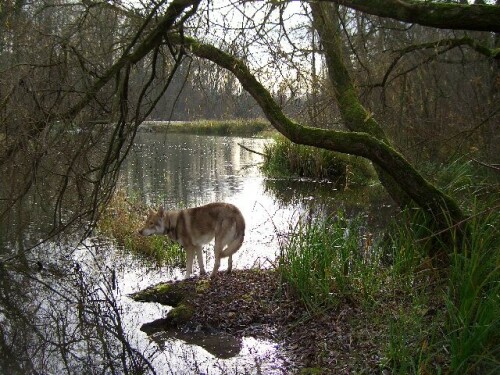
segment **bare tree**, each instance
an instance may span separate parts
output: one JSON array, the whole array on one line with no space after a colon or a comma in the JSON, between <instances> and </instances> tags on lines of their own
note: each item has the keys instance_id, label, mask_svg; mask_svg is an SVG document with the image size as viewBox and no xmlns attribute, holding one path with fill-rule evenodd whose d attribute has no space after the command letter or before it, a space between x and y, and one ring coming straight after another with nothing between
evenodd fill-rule
<instances>
[{"instance_id":1,"label":"bare tree","mask_svg":"<svg viewBox=\"0 0 500 375\"><path fill-rule=\"evenodd\" d=\"M456 225L465 219L456 203L423 178L391 144L386 133L362 102L352 75L351 61L359 61L358 70L373 76L375 70L354 46L350 30L357 30L365 46L385 37L379 30L379 38L372 38L370 29L359 32L361 24L346 28L347 13L342 17L336 8L327 2L311 3L312 14L303 6L301 16L311 16L320 39L335 103L340 119L349 132L313 128L291 121L282 109L290 99L307 95L309 77L317 75L303 67L310 55L310 42L302 43L301 32L310 30L293 19L287 4L237 2L225 4L219 18L208 18L216 5L209 2L205 9L199 8L199 1L162 1L139 10L101 1L66 2L61 0L34 4L10 1L2 10L2 91L0 111L2 118L2 146L0 161L5 179L3 189L4 214L18 201L31 192L36 192L36 185L45 180L54 187L49 199L52 203L53 221L49 234L53 235L84 217L94 223L101 203L106 201L112 191L120 166L133 140L138 126L153 110L169 87L184 57L194 54L227 69L252 96L276 128L293 141L366 157L375 163L382 181L395 201L404 206L413 201L432 212L442 228L449 226L445 217L451 216ZM443 21L437 26L495 31L495 23L490 21L498 12L498 6L405 2L385 2L402 11L396 14L382 10L372 2L342 1L344 5L370 13L433 26L424 16L437 11ZM465 47L489 58L497 56L497 50L468 36L411 43L396 50L399 54L382 73L380 86L385 89L394 74L398 77L406 76L405 72L396 73L395 68L406 54L416 51L435 51L415 65L421 65L448 50ZM197 76L210 90L238 94L234 79L216 69L206 78L207 70ZM268 89L258 81L269 77L270 67L282 78ZM186 32L202 35L206 41L202 44L186 36ZM463 14L473 18L480 14L476 27L465 21ZM241 14L236 28L231 21L235 14ZM412 90L411 84L404 83L404 90ZM421 103L428 107L425 96L421 95ZM199 17L189 23L185 22L195 14ZM256 54L264 57L261 63L255 60ZM115 126L100 126L96 123L111 124ZM256 66L250 69L245 60ZM219 38L221 30L225 37Z\"/></svg>"}]
</instances>

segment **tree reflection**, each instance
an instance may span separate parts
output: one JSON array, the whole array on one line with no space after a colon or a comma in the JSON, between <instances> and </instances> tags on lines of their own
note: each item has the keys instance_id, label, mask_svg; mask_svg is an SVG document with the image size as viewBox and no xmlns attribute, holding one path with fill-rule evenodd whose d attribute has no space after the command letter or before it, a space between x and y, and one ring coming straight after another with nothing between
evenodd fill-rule
<instances>
[{"instance_id":1,"label":"tree reflection","mask_svg":"<svg viewBox=\"0 0 500 375\"><path fill-rule=\"evenodd\" d=\"M2 324L0 328L1 364L5 373L21 374L30 373L56 373L60 371L71 373L129 373L138 374L148 372L155 372L148 358L128 343L121 316L121 309L114 292L114 271L98 263L96 253L97 248L86 248L87 255L85 260L75 261L64 256L60 246L44 246L45 259L54 259L49 263L35 258L29 259L30 268L20 263L16 264L2 265L0 275L1 290L0 301Z\"/></svg>"}]
</instances>

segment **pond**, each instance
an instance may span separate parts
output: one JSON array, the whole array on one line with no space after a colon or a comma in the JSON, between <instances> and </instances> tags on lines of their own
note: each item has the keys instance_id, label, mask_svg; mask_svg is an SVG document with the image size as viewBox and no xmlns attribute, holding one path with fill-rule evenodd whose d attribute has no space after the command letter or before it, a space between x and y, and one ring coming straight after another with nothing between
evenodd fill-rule
<instances>
[{"instance_id":1,"label":"pond","mask_svg":"<svg viewBox=\"0 0 500 375\"><path fill-rule=\"evenodd\" d=\"M18 370L31 369L40 372L55 372L70 368L76 373L94 371L93 367L108 372L115 368L149 368L150 372L165 374L201 373L205 374L248 373L282 374L293 368L293 358L288 358L277 343L252 337L245 337L241 340L222 335L204 335L199 332L147 335L139 329L142 325L165 316L170 308L156 304L134 302L127 295L158 282L182 278L184 270L177 268L158 268L143 260L122 251L104 238L88 238L84 244L74 247L68 257L67 245L59 241L43 245L30 259L31 264L44 264L42 268L21 277L2 278L4 284L24 297L14 301L1 301L13 306L27 317L14 324L10 321L9 332L16 332L24 338L19 345L11 336L12 346L27 345L16 358L19 362ZM140 132L122 170L119 184L128 194L154 207L161 205L168 209L191 207L217 201L229 202L239 207L247 223L244 246L233 256L233 268L272 268L279 254L280 245L300 217L314 217L332 214L343 208L348 216L365 215L367 223L375 228L385 222L392 209L377 195L374 199L371 188L340 191L331 183L292 179L267 179L259 170L264 157L247 149L262 152L269 139L186 135ZM212 247L206 245L204 253L207 259L206 267L209 272L213 264ZM37 237L36 230L27 226L25 237ZM7 238L3 243L4 251L16 241ZM0 321L7 321L8 313L0 313ZM228 265L223 259L221 271ZM32 331L34 324L39 330Z\"/></svg>"}]
</instances>

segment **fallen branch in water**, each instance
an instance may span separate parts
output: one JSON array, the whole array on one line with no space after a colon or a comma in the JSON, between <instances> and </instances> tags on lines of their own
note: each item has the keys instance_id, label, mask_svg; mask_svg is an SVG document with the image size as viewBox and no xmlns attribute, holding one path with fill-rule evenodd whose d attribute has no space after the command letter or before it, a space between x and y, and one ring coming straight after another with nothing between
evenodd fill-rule
<instances>
[{"instance_id":1,"label":"fallen branch in water","mask_svg":"<svg viewBox=\"0 0 500 375\"><path fill-rule=\"evenodd\" d=\"M265 156L265 154L251 149L245 146L240 143L238 143L238 145L247 151L254 153L261 156Z\"/></svg>"}]
</instances>

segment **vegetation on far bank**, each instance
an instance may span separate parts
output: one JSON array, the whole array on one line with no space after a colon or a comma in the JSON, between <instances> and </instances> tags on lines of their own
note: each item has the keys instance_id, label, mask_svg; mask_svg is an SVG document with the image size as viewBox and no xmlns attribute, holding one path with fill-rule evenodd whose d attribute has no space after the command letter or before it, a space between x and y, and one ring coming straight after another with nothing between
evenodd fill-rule
<instances>
[{"instance_id":1,"label":"vegetation on far bank","mask_svg":"<svg viewBox=\"0 0 500 375\"><path fill-rule=\"evenodd\" d=\"M239 136L267 136L276 132L267 120L263 119L233 119L231 120L205 120L183 121L145 121L141 126L143 131L181 133L204 135Z\"/></svg>"},{"instance_id":2,"label":"vegetation on far bank","mask_svg":"<svg viewBox=\"0 0 500 375\"><path fill-rule=\"evenodd\" d=\"M120 248L133 254L151 261L158 266L185 266L185 253L178 244L173 242L166 236L151 236L145 237L138 234L138 231L144 223L148 208L136 198L127 195L124 190L118 189L103 212L97 224L97 230L99 234L115 240Z\"/></svg>"},{"instance_id":3,"label":"vegetation on far bank","mask_svg":"<svg viewBox=\"0 0 500 375\"><path fill-rule=\"evenodd\" d=\"M303 177L315 179L327 179L343 187L346 187L352 184L366 184L375 179L375 172L371 164L368 160L358 157L317 148L295 144L282 136L276 136L274 142L266 146L264 153L265 160L262 169L268 176L289 177Z\"/></svg>"}]
</instances>

